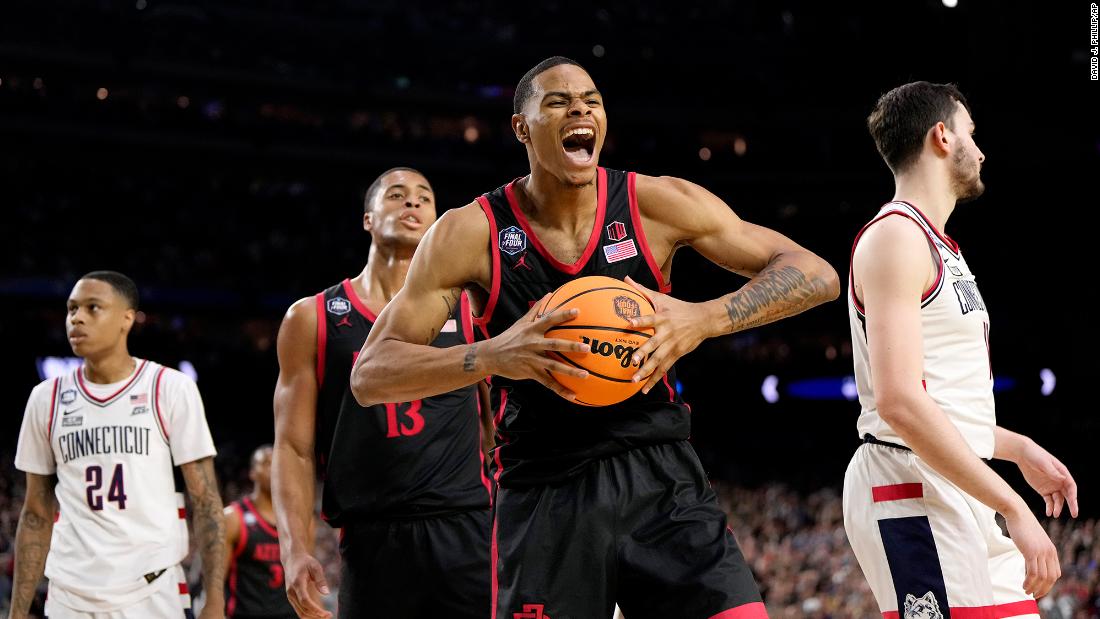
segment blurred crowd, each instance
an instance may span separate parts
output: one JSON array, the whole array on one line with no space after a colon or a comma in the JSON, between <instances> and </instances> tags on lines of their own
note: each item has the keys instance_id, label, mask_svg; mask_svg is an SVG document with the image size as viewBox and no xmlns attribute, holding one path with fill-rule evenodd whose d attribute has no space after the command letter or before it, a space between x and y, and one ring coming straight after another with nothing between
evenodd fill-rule
<instances>
[{"instance_id":1,"label":"blurred crowd","mask_svg":"<svg viewBox=\"0 0 1100 619\"><path fill-rule=\"evenodd\" d=\"M729 516L731 526L760 585L770 616L774 619L877 619L881 615L848 544L844 530L840 494L833 487L804 493L780 484L768 484L751 489L715 482L721 505ZM1064 519L1047 521L1047 529L1061 553L1063 576L1049 595L1039 601L1045 619L1090 619L1100 617L1100 528L1096 519L1077 521ZM22 475L14 470L10 454L0 459L0 617L5 617L10 594L14 539L22 497ZM325 567L332 593L325 603L334 609L339 585L339 560L336 535L329 527L317 522L317 557ZM231 457L219 467L226 503L250 491L244 462ZM199 571L192 566L193 586L201 597Z\"/></svg>"}]
</instances>

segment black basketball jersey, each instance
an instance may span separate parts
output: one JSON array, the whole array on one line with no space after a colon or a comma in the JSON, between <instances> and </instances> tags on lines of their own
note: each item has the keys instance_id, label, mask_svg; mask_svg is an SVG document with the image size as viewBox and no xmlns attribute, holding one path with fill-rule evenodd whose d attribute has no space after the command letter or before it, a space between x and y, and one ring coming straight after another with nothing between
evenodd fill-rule
<instances>
[{"instance_id":1,"label":"black basketball jersey","mask_svg":"<svg viewBox=\"0 0 1100 619\"><path fill-rule=\"evenodd\" d=\"M294 616L294 611L286 596L283 568L280 561L278 534L273 524L266 521L249 499L246 497L232 504L240 520L240 535L232 556L226 584L226 617L245 616Z\"/></svg>"},{"instance_id":2,"label":"black basketball jersey","mask_svg":"<svg viewBox=\"0 0 1100 619\"><path fill-rule=\"evenodd\" d=\"M411 402L390 403L361 407L350 391L350 372L376 318L357 295L347 279L315 296L318 326L317 379L319 387L316 434L317 460L323 476L322 517L336 528L347 518L396 518L447 513L489 507L489 483L484 467L476 385ZM473 341L473 325L465 293L432 346L443 348Z\"/></svg>"},{"instance_id":3,"label":"black basketball jersey","mask_svg":"<svg viewBox=\"0 0 1100 619\"><path fill-rule=\"evenodd\" d=\"M494 453L501 486L515 486L558 481L579 472L588 462L643 445L686 439L690 431L689 409L675 390L675 370L671 368L663 380L646 394L639 393L618 404L594 409L564 401L534 380L513 381L502 377L493 377L493 405L496 416L498 450ZM600 275L622 280L629 276L643 286L666 293L671 291L647 245L636 198L634 174L599 168L597 178L597 207L593 229L584 253L575 264L563 264L552 256L533 233L513 194L515 181L477 199L489 221L491 235L492 283L482 316L474 321L487 337L499 334L525 314L534 302L566 282L583 276Z\"/></svg>"}]
</instances>

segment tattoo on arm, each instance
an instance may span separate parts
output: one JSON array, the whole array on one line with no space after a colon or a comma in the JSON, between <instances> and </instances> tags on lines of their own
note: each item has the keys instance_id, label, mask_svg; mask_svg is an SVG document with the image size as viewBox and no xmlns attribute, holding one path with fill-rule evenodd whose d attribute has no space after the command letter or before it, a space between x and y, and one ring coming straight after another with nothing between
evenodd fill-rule
<instances>
[{"instance_id":1,"label":"tattoo on arm","mask_svg":"<svg viewBox=\"0 0 1100 619\"><path fill-rule=\"evenodd\" d=\"M53 520L32 509L28 509L26 504L20 515L16 536L14 575L12 586L11 613L13 617L26 616L34 600L38 585L43 577L45 564L52 536ZM49 484L41 483L37 496L28 496L26 500L40 506L54 506L53 485L57 482L54 477Z\"/></svg>"},{"instance_id":2,"label":"tattoo on arm","mask_svg":"<svg viewBox=\"0 0 1100 619\"><path fill-rule=\"evenodd\" d=\"M225 549L224 545L225 531L222 502L213 468L212 458L206 458L183 466L190 470L190 474L185 476L193 508L192 524L197 538L202 563L204 586L208 592L221 592L224 586L225 566Z\"/></svg>"},{"instance_id":3,"label":"tattoo on arm","mask_svg":"<svg viewBox=\"0 0 1100 619\"><path fill-rule=\"evenodd\" d=\"M445 321L455 314L462 292L462 288L453 288L449 290L447 295L441 296L447 311L443 319ZM436 338L440 331L433 328L430 332L429 336L425 344L430 345Z\"/></svg>"},{"instance_id":4,"label":"tattoo on arm","mask_svg":"<svg viewBox=\"0 0 1100 619\"><path fill-rule=\"evenodd\" d=\"M463 365L463 372L471 372L475 371L476 361L476 354L477 344L472 344L467 350L464 356Z\"/></svg>"},{"instance_id":5,"label":"tattoo on arm","mask_svg":"<svg viewBox=\"0 0 1100 619\"><path fill-rule=\"evenodd\" d=\"M824 299L827 287L824 281L817 277L808 282L802 271L792 265L775 268L770 267L759 273L755 278L729 297L724 303L731 327L734 331L746 329L764 324L805 310Z\"/></svg>"}]
</instances>

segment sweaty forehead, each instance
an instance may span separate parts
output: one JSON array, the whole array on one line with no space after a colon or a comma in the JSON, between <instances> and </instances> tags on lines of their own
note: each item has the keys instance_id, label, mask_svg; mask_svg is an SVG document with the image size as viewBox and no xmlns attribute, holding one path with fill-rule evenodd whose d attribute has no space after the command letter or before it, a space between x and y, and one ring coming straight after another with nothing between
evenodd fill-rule
<instances>
[{"instance_id":1,"label":"sweaty forehead","mask_svg":"<svg viewBox=\"0 0 1100 619\"><path fill-rule=\"evenodd\" d=\"M541 73L532 81L534 93L534 99L540 99L547 91L562 91L577 95L596 89L593 80L586 71L577 66L565 64L556 66Z\"/></svg>"},{"instance_id":2,"label":"sweaty forehead","mask_svg":"<svg viewBox=\"0 0 1100 619\"><path fill-rule=\"evenodd\" d=\"M118 295L113 286L108 283L101 280L93 279L81 279L76 283L69 296L69 301L86 301L92 299L103 301L115 299Z\"/></svg>"},{"instance_id":3,"label":"sweaty forehead","mask_svg":"<svg viewBox=\"0 0 1100 619\"><path fill-rule=\"evenodd\" d=\"M382 187L387 189L396 185L402 185L408 188L427 187L429 191L432 191L431 185L425 177L418 173L402 170L388 174L383 180Z\"/></svg>"}]
</instances>

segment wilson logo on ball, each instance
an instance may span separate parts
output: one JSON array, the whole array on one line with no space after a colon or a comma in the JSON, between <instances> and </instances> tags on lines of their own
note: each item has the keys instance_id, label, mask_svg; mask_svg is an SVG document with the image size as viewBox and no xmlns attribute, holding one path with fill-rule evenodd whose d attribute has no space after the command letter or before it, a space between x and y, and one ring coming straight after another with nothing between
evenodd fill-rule
<instances>
[{"instance_id":1,"label":"wilson logo on ball","mask_svg":"<svg viewBox=\"0 0 1100 619\"><path fill-rule=\"evenodd\" d=\"M637 366L640 364L632 364L631 357L638 348L633 346L626 346L583 336L582 341L590 346L590 352L605 357L613 357L620 362L621 367L627 368L632 365Z\"/></svg>"}]
</instances>

